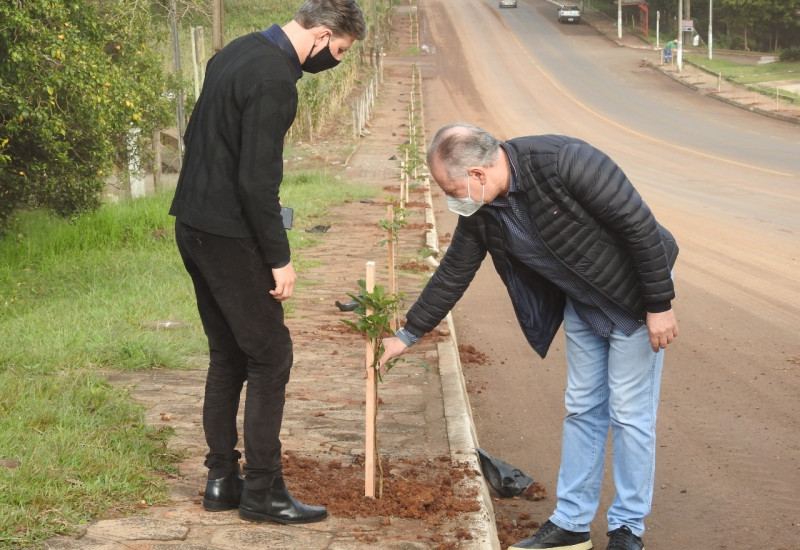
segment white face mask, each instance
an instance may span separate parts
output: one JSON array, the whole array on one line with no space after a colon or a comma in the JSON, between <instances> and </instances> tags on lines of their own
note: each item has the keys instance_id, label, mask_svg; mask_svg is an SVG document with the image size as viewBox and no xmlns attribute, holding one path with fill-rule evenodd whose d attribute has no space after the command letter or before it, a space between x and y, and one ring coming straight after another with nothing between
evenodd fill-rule
<instances>
[{"instance_id":1,"label":"white face mask","mask_svg":"<svg viewBox=\"0 0 800 550\"><path fill-rule=\"evenodd\" d=\"M482 192L480 201L476 201L470 197L469 173L467 175L467 197L461 198L446 196L446 199L449 209L456 214L467 217L475 213L479 208L485 204L484 199L485 185L481 185Z\"/></svg>"}]
</instances>

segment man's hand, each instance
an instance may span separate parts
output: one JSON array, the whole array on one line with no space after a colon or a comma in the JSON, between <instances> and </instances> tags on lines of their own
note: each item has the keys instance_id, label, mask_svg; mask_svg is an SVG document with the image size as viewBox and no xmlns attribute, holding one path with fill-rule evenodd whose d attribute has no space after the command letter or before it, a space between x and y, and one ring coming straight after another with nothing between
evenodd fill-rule
<instances>
[{"instance_id":1,"label":"man's hand","mask_svg":"<svg viewBox=\"0 0 800 550\"><path fill-rule=\"evenodd\" d=\"M678 335L678 327L673 310L669 310L661 313L654 313L648 312L646 316L646 325L648 330L651 346L654 352L657 352L661 349L665 349Z\"/></svg>"},{"instance_id":2,"label":"man's hand","mask_svg":"<svg viewBox=\"0 0 800 550\"><path fill-rule=\"evenodd\" d=\"M291 260L286 266L279 268L273 268L272 272L275 282L275 289L269 291L270 293L277 301L282 302L288 299L292 296L297 276L292 265Z\"/></svg>"},{"instance_id":3,"label":"man's hand","mask_svg":"<svg viewBox=\"0 0 800 550\"><path fill-rule=\"evenodd\" d=\"M408 347L403 341L396 337L391 337L382 340L384 348L384 352L380 358L375 369L379 369L382 375L385 375L387 371L386 366L387 362L401 355Z\"/></svg>"}]
</instances>

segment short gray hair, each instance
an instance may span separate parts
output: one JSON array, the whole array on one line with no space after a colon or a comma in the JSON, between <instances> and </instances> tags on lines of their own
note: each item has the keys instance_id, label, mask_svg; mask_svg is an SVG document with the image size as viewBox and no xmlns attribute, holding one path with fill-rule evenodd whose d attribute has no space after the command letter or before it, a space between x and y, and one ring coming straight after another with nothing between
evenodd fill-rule
<instances>
[{"instance_id":1,"label":"short gray hair","mask_svg":"<svg viewBox=\"0 0 800 550\"><path fill-rule=\"evenodd\" d=\"M357 40L363 40L367 34L367 27L364 13L355 0L306 0L293 17L305 30L318 26L324 26L330 29L335 37L347 36Z\"/></svg>"},{"instance_id":2,"label":"short gray hair","mask_svg":"<svg viewBox=\"0 0 800 550\"><path fill-rule=\"evenodd\" d=\"M454 122L441 127L437 132L432 140L427 152L427 161L429 168L435 159L442 162L449 179L456 179L462 177L465 171L471 166L489 167L496 163L500 146L500 141L487 131L471 124L462 122Z\"/></svg>"}]
</instances>

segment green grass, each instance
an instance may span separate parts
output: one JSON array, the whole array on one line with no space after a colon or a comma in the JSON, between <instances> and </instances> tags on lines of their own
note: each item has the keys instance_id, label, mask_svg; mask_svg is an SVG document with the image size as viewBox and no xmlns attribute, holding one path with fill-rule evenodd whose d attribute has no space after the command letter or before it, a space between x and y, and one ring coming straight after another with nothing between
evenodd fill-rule
<instances>
[{"instance_id":1,"label":"green grass","mask_svg":"<svg viewBox=\"0 0 800 550\"><path fill-rule=\"evenodd\" d=\"M14 462L14 467L0 469L0 547L24 548L48 536L72 531L79 525L100 514L130 514L151 504L165 503L166 487L162 477L154 474L175 472L174 463L178 457L167 449L166 442L172 430L149 427L144 423L142 407L133 404L123 390L112 387L92 373L63 372L44 375L8 369L0 378L0 448L4 460Z\"/></svg>"},{"instance_id":2,"label":"green grass","mask_svg":"<svg viewBox=\"0 0 800 550\"><path fill-rule=\"evenodd\" d=\"M745 65L721 59L709 59L701 55L692 54L685 57L688 62L708 72L721 75L726 81L745 86L766 95L772 95L776 93L775 82L788 81L800 81L800 61L786 62L777 62L759 65ZM782 99L792 102L800 101L800 95L782 89L777 92Z\"/></svg>"},{"instance_id":3,"label":"green grass","mask_svg":"<svg viewBox=\"0 0 800 550\"><path fill-rule=\"evenodd\" d=\"M191 289L173 244L172 220L167 214L169 197L165 194L158 197L105 206L72 222L50 217L40 212L24 212L12 233L0 242L0 330L6 337L0 351L0 372L12 367L19 370L43 373L71 369L113 366L117 368L168 367L188 366L187 357L194 356L202 349L202 333L192 329L198 320L193 308ZM186 330L156 331L145 328L145 323L162 320L182 321L188 324Z\"/></svg>"},{"instance_id":4,"label":"green grass","mask_svg":"<svg viewBox=\"0 0 800 550\"><path fill-rule=\"evenodd\" d=\"M172 193L106 205L99 210L72 220L55 219L40 212L21 212L11 231L0 242L0 375L0 460L18 463L17 467L0 466L0 547L26 547L54 534L72 532L78 524L108 513L131 513L146 503L164 501L166 491L157 473L169 470L175 458L166 448L167 433L147 427L141 410L124 391L111 387L100 378L97 369L183 368L204 365L207 345L197 314L191 282L182 265L174 242L173 219L167 213ZM307 264L301 251L317 242L301 229L325 222L327 209L348 199L371 197L378 193L372 187L345 183L326 174L287 173L282 188L282 202L295 209L295 229L289 232L295 267L301 278ZM149 324L158 321L178 321L182 328L156 331Z\"/></svg>"},{"instance_id":5,"label":"green grass","mask_svg":"<svg viewBox=\"0 0 800 550\"><path fill-rule=\"evenodd\" d=\"M688 61L713 73L720 74L725 78L743 84L755 84L765 82L800 80L800 61L788 62L777 62L759 65L745 65L721 59L709 59L705 56L692 54L685 57Z\"/></svg>"},{"instance_id":6,"label":"green grass","mask_svg":"<svg viewBox=\"0 0 800 550\"><path fill-rule=\"evenodd\" d=\"M286 0L265 0L255 3L251 0L225 0L225 36L228 41L234 38L253 31L267 29L272 23L283 25L292 19L301 2L286 2Z\"/></svg>"}]
</instances>

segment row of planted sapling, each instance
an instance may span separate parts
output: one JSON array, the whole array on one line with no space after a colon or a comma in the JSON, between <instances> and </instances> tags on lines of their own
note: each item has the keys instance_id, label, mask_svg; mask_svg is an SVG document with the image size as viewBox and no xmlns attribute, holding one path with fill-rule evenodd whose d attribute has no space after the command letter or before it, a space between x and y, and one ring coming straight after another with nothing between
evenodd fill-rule
<instances>
[{"instance_id":1,"label":"row of planted sapling","mask_svg":"<svg viewBox=\"0 0 800 550\"><path fill-rule=\"evenodd\" d=\"M412 89L410 97L408 120L409 133L407 142L400 147L403 156L400 165L400 189L399 198L389 198L387 209L387 218L379 221L378 225L386 232L386 238L379 244L387 246L388 266L388 289L376 283L376 262L366 262L366 279L358 281L359 293L348 294L356 303L356 321L342 320L348 326L365 336L366 399L365 414L365 496L372 498L381 498L383 493L383 470L379 452L377 430L378 396L378 382L383 380L381 369L377 369L379 359L384 352L383 339L393 335L398 328L399 306L402 300L402 295L397 288L396 277L396 251L399 244L400 230L407 225L405 206L408 202L410 178L416 179L424 162L421 139L423 135L420 114L421 99L418 86L419 72L415 64L412 68ZM398 361L415 363L427 368L421 361L397 358L382 366L384 372L388 372Z\"/></svg>"},{"instance_id":2,"label":"row of planted sapling","mask_svg":"<svg viewBox=\"0 0 800 550\"><path fill-rule=\"evenodd\" d=\"M409 130L407 142L399 147L403 159L400 164L400 205L402 209L409 200L410 188L418 180L421 170L425 165L424 146L424 130L422 122L421 79L421 74L415 64L411 68L412 87L408 109L408 118L407 125Z\"/></svg>"}]
</instances>

